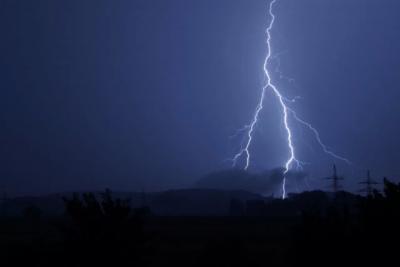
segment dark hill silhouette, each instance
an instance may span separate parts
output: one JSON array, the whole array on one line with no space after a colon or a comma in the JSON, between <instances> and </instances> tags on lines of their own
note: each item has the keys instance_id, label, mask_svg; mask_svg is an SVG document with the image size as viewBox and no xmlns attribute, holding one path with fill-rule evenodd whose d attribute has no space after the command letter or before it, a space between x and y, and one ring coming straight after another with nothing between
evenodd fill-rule
<instances>
[{"instance_id":1,"label":"dark hill silhouette","mask_svg":"<svg viewBox=\"0 0 400 267\"><path fill-rule=\"evenodd\" d=\"M198 180L194 187L198 188L202 188L226 190L243 190L254 193L265 195L279 195L281 191L281 186L283 178L283 169L281 168L274 169L255 174L242 170L225 170L211 173ZM307 175L303 172L291 172L287 175L288 179L288 186L291 187L291 180L299 184Z\"/></svg>"},{"instance_id":2,"label":"dark hill silhouette","mask_svg":"<svg viewBox=\"0 0 400 267\"><path fill-rule=\"evenodd\" d=\"M186 190L172 190L154 194L149 202L150 207L154 213L161 215L229 215L229 205L231 200L234 199L244 202L251 200L266 200L260 195L247 192L242 190L232 191L209 189L190 189Z\"/></svg>"},{"instance_id":3,"label":"dark hill silhouette","mask_svg":"<svg viewBox=\"0 0 400 267\"><path fill-rule=\"evenodd\" d=\"M275 170L268 171L258 174L253 174L246 171L240 170L225 170L217 172L214 172L203 177L195 184L195 187L202 188L216 189L225 190L244 190L255 193L264 194L268 194L270 195L274 193L281 182L283 177L281 169L273 169Z\"/></svg>"}]
</instances>

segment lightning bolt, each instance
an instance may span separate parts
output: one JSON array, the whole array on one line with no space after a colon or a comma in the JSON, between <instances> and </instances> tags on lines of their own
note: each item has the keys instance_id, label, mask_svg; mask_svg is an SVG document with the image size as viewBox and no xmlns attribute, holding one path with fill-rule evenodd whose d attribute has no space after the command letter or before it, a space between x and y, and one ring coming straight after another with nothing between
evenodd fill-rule
<instances>
[{"instance_id":1,"label":"lightning bolt","mask_svg":"<svg viewBox=\"0 0 400 267\"><path fill-rule=\"evenodd\" d=\"M294 165L298 169L302 169L302 162L297 159L295 147L293 141L293 133L289 123L289 114L293 119L307 128L311 131L324 152L329 155L346 163L351 164L349 160L332 152L321 140L319 132L309 123L300 118L293 109L291 109L286 103L292 103L300 97L291 100L282 95L279 89L273 84L270 72L268 68L272 59L271 36L271 31L275 22L275 15L273 12L273 8L278 0L272 0L269 4L268 9L270 21L266 30L267 40L267 54L263 66L266 82L261 91L261 95L257 104L254 115L250 123L244 126L240 131L246 131L246 138L239 152L232 158L233 166L236 166L240 158L245 157L245 164L244 169L247 170L250 165L250 157L251 159L250 149L253 139L254 132L259 119L260 114L263 109L264 100L267 90L270 90L277 99L281 109L283 125L285 129L287 137L288 158L285 163L284 168L282 186L282 199L286 199L286 185L287 175Z\"/></svg>"}]
</instances>

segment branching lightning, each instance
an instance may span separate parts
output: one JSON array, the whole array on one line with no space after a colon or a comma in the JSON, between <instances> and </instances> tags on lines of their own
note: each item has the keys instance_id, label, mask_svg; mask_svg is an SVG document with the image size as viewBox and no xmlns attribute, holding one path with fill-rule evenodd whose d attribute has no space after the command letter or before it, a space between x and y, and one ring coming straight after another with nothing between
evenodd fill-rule
<instances>
[{"instance_id":1,"label":"branching lightning","mask_svg":"<svg viewBox=\"0 0 400 267\"><path fill-rule=\"evenodd\" d=\"M302 162L297 159L295 146L293 142L293 133L289 121L289 116L295 121L301 124L310 130L314 135L317 141L325 153L335 158L350 164L349 160L332 152L321 140L319 132L309 123L300 118L293 109L288 106L288 103L292 103L300 97L289 99L284 96L272 81L271 75L268 67L273 59L272 55L271 40L271 31L273 28L275 21L275 15L273 12L273 7L278 0L272 0L269 4L268 10L270 19L266 32L267 38L267 54L263 66L266 82L262 89L260 98L256 107L255 112L250 124L244 126L240 131L246 131L245 139L240 150L233 158L233 166L236 166L240 158L245 157L245 163L244 168L245 170L249 169L251 156L250 151L250 147L252 143L256 126L258 122L261 111L263 110L266 91L270 90L277 99L282 112L282 120L287 136L287 146L289 154L287 160L284 165L282 188L282 199L286 199L286 193L287 175L294 165L297 168L302 168Z\"/></svg>"},{"instance_id":2,"label":"branching lightning","mask_svg":"<svg viewBox=\"0 0 400 267\"><path fill-rule=\"evenodd\" d=\"M333 152L322 142L319 132L309 123L298 117L298 116L294 110L290 109L288 109L292 114L294 119L298 122L303 125L310 130L314 134L316 141L317 141L324 152L332 157L345 162L350 165L352 164L351 161L346 158L343 157L338 155Z\"/></svg>"}]
</instances>

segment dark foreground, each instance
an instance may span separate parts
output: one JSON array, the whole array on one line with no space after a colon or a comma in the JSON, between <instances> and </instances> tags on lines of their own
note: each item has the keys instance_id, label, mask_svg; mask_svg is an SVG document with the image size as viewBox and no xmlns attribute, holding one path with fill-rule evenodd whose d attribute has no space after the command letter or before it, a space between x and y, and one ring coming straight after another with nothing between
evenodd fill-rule
<instances>
[{"instance_id":1,"label":"dark foreground","mask_svg":"<svg viewBox=\"0 0 400 267\"><path fill-rule=\"evenodd\" d=\"M0 256L1 266L348 266L371 266L398 265L400 226L400 186L386 181L384 195L376 192L366 198L358 198L350 203L338 195L333 197L326 206L312 205L312 200L293 216L276 215L276 210L289 210L290 200L277 201L262 209L257 216L246 213L234 216L204 216L200 217L154 216L148 208L131 209L127 202L114 198L107 192L99 200L90 194L65 200L66 210L65 216L43 218L35 208L27 209L23 216L2 218L0 228Z\"/></svg>"}]
</instances>

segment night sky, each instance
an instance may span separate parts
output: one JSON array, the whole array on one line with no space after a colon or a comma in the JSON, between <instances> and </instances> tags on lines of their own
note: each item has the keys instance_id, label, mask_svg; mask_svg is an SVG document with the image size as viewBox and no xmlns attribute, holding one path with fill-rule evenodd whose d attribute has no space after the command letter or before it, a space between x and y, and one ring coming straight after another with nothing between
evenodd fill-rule
<instances>
[{"instance_id":1,"label":"night sky","mask_svg":"<svg viewBox=\"0 0 400 267\"><path fill-rule=\"evenodd\" d=\"M115 0L111 1L53 0L0 0L0 137L0 189L13 194L34 194L79 190L96 190L110 187L116 190L158 190L188 186L205 174L230 167L229 159L238 151L241 139L230 137L251 119L264 81L262 66L266 53L265 29L268 22L268 0ZM400 96L400 0L279 0L275 7L276 20L272 35L273 55L278 56L272 69L280 68L282 75L273 71L273 80L287 97L302 96L293 106L301 117L312 123L320 131L322 140L335 152L348 158L354 163L350 166L337 161L339 170L345 177L348 190L353 190L368 168L377 180L385 175L398 182L400 178L400 106L397 101ZM281 166L287 157L285 136L276 99L268 93L251 149L252 159L250 170L256 172ZM321 179L331 173L331 166L335 161L321 151L310 132L292 121L298 158L308 163L305 168L310 175L311 186L324 189L326 182Z\"/></svg>"}]
</instances>

